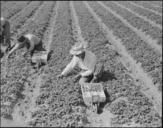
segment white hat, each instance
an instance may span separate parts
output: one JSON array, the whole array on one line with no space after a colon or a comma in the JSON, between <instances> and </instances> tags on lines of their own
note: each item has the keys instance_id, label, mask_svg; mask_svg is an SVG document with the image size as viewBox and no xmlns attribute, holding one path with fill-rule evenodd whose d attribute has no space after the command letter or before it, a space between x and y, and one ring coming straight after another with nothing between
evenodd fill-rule
<instances>
[{"instance_id":1,"label":"white hat","mask_svg":"<svg viewBox=\"0 0 163 128\"><path fill-rule=\"evenodd\" d=\"M76 44L71 48L70 53L70 54L74 55L78 55L85 51L85 50L82 43L78 43Z\"/></svg>"},{"instance_id":2,"label":"white hat","mask_svg":"<svg viewBox=\"0 0 163 128\"><path fill-rule=\"evenodd\" d=\"M4 17L1 17L1 26L4 26L5 25L5 21Z\"/></svg>"}]
</instances>

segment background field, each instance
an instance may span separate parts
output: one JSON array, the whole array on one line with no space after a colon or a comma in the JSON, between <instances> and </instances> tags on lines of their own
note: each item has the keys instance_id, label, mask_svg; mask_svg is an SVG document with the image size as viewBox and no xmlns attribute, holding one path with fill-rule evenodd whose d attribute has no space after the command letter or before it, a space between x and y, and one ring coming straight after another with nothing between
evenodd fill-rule
<instances>
[{"instance_id":1,"label":"background field","mask_svg":"<svg viewBox=\"0 0 163 128\"><path fill-rule=\"evenodd\" d=\"M118 1L120 2L92 1L87 2L85 1L35 1L1 1L1 15L8 19L11 25L12 37L16 39L18 35L28 33L33 33L43 40L43 44L46 49L50 51L50 59L47 64L37 70L31 65L29 56L23 58L22 55L25 49L21 49L12 54L8 61L3 57L1 60L1 118L2 126L51 126L56 127L65 126L99 126L111 127L122 126L155 127L162 126L161 122L162 116L162 5L162 1ZM103 77L100 81L103 85L107 99L106 102L101 104L101 111L97 114L92 112L85 106L79 84L73 82L74 72L68 77L61 79L56 77L70 61L72 57L69 54L70 47L76 43L77 37L88 42L88 48L95 53L98 58L98 63L105 61L105 70Z\"/></svg>"}]
</instances>

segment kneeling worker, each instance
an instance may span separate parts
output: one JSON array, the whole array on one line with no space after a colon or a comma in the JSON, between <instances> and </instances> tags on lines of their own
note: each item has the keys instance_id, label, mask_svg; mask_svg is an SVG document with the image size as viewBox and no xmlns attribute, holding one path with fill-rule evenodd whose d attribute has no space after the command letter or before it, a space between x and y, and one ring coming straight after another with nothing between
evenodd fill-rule
<instances>
[{"instance_id":1,"label":"kneeling worker","mask_svg":"<svg viewBox=\"0 0 163 128\"><path fill-rule=\"evenodd\" d=\"M15 45L8 54L8 57L15 51L18 49L26 47L27 48L27 52L24 53L24 55L28 53L30 53L31 57L32 56L35 50L35 49L38 45L42 45L42 41L36 36L32 34L28 33L30 34L26 34L21 36L17 39L17 43Z\"/></svg>"},{"instance_id":2,"label":"kneeling worker","mask_svg":"<svg viewBox=\"0 0 163 128\"><path fill-rule=\"evenodd\" d=\"M62 75L58 75L59 79L60 78L64 76L68 73L77 65L82 69L82 73L81 71L76 77L81 77L79 81L79 85L80 84L86 83L91 81L94 75L95 66L97 61L95 54L88 50L84 49L82 44L81 43L79 44L74 45L70 51L70 54L74 56L73 57L71 61L66 67L61 74Z\"/></svg>"},{"instance_id":3,"label":"kneeling worker","mask_svg":"<svg viewBox=\"0 0 163 128\"><path fill-rule=\"evenodd\" d=\"M3 17L1 17L1 28L0 33L1 41L1 45L7 46L7 49L10 49L11 48L10 35L11 37L10 32L10 24L8 20Z\"/></svg>"}]
</instances>

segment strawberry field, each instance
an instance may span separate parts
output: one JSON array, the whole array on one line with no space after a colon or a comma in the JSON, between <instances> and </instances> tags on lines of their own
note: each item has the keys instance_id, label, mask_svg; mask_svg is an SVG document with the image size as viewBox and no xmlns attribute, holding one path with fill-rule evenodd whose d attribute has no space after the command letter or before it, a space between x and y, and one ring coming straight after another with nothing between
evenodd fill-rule
<instances>
[{"instance_id":1,"label":"strawberry field","mask_svg":"<svg viewBox=\"0 0 163 128\"><path fill-rule=\"evenodd\" d=\"M44 48L50 51L50 57L47 64L42 66L38 69L33 67L28 56L23 57L24 48L18 50L7 60L5 54L1 59L1 126L28 126L59 127L124 127L126 126L131 127L135 126L140 127L161 127L162 113L162 50L162 8L160 5L163 1L135 1L131 2L125 1L120 1L116 2L110 1L87 1L7 1L1 1L1 14L10 21L12 38L16 41L16 39L20 34L31 33L36 35L42 39ZM99 81L103 86L106 97L106 102L100 104L100 111L97 113L92 112L85 104L82 96L82 92L79 83L74 81L74 78L78 69L75 69L69 76L62 78L56 78L70 61L72 57L69 53L70 48L77 42L77 37L88 42L88 49L95 53L98 59L97 63L102 63L104 60L104 72L102 77Z\"/></svg>"}]
</instances>

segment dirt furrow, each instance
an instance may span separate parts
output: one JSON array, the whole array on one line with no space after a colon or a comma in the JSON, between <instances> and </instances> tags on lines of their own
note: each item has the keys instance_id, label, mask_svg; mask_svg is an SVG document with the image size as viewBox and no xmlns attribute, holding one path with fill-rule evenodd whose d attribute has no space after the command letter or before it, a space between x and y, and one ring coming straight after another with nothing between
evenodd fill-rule
<instances>
[{"instance_id":1,"label":"dirt furrow","mask_svg":"<svg viewBox=\"0 0 163 128\"><path fill-rule=\"evenodd\" d=\"M136 63L136 62L128 53L126 49L122 44L123 44L120 39L118 39L113 35L113 31L110 31L110 30L102 21L99 17L88 4L89 3L84 2L87 7L100 26L104 31L106 34L108 39L116 48L118 52L122 57L123 58L122 61L124 65L134 77L132 77L138 81L142 82L142 84L141 86L143 87L142 92L152 101L155 106L156 110L160 115L161 116L162 107L161 106L162 102L161 101L161 94L154 85L152 79L145 73L140 65ZM148 90L143 90L144 88L148 88Z\"/></svg>"},{"instance_id":2,"label":"dirt furrow","mask_svg":"<svg viewBox=\"0 0 163 128\"><path fill-rule=\"evenodd\" d=\"M121 124L134 121L138 124L141 123L143 127L144 126L148 125L149 126L154 126L154 124L146 123L145 124L145 120L148 120L148 116L146 116L150 113L150 116L156 117L152 114L153 109L153 105L151 106L149 104L149 99L143 94L140 91L137 86L137 82L130 75L129 71L124 67L120 61L121 55L117 53L116 49L105 36L105 35L102 30L94 19L92 15L85 6L82 2L74 2L74 6L77 13L77 15L79 19L79 23L82 31L82 35L89 43L89 49L90 49L97 55L98 61L99 62L103 61L104 58L105 62L105 66L104 64L105 69L103 77L101 78L99 82L103 82L102 83L104 87L107 99L107 101L101 105L102 111L97 114L93 113L88 110L87 113L88 122L87 126L98 127L104 127L115 126L115 124L119 124L119 126L123 126ZM121 103L123 98L128 100L129 104L126 109L122 108L122 106L117 107L113 109L120 101ZM146 106L150 107L151 112L147 113L142 112L148 107ZM144 113L144 120L139 120L142 116L139 115L139 113ZM139 104L134 104L137 102L141 102L143 101L144 106ZM119 110L123 111L122 112L118 114ZM145 101L145 99L148 99L148 100ZM141 95L140 97L137 95ZM150 100L150 104L152 103ZM133 113L133 109L134 107L134 111Z\"/></svg>"},{"instance_id":3,"label":"dirt furrow","mask_svg":"<svg viewBox=\"0 0 163 128\"><path fill-rule=\"evenodd\" d=\"M31 115L32 117L32 112L38 109L36 106L35 102L38 96L39 96L40 88L41 85L43 81L44 73L44 67L37 72L28 77L30 80L30 86L27 85L26 88L23 93L24 93L25 97L24 101L22 101L20 106L16 107L15 106L16 111L14 111L14 115L18 116L19 118L20 119L24 119L20 121L24 122L27 125L29 125L29 122L32 120ZM33 18L33 25L28 27L26 25L25 29L26 28L34 30L31 27L37 28L38 29L42 27L46 27L46 29L41 31L41 28L40 31L39 31L43 39L43 41L45 44L45 46L47 41L48 41L45 33L50 32L46 25L47 24L49 24L50 28L52 27L50 23L51 23L50 20L51 20L50 16L52 16L52 18L54 18L56 11L55 2L45 2L44 6L40 7L39 9ZM21 115L18 113L22 112L23 114ZM47 32L44 33L44 31L45 31ZM44 11L44 13L41 12ZM37 32L36 35L38 34Z\"/></svg>"},{"instance_id":4,"label":"dirt furrow","mask_svg":"<svg viewBox=\"0 0 163 128\"><path fill-rule=\"evenodd\" d=\"M114 117L111 115L114 115L109 112L110 111L105 110L105 112L100 116L94 113L89 109L87 109L86 112L88 120L90 124L85 124L88 126L94 126L92 127L97 126L110 127L111 125L110 121L105 121L110 119ZM76 12L76 9L74 8L74 4L71 0L70 4L72 19L73 20L74 20L75 27L73 28L77 31L74 32L78 31L76 32L79 34L73 33L73 36L81 39L84 41L85 39L83 38L81 29L79 23L79 18ZM88 46L88 44L84 44L87 46ZM96 123L98 122L99 124ZM107 115L108 114L110 115Z\"/></svg>"},{"instance_id":5,"label":"dirt furrow","mask_svg":"<svg viewBox=\"0 0 163 128\"><path fill-rule=\"evenodd\" d=\"M9 76L6 77L8 78L4 78L4 74L2 74L4 83L2 84L1 82L1 85L3 85L2 89L2 93L4 91L5 92L9 85L15 86L12 84L16 83L14 84L16 85L17 82L17 84L21 84L25 93L25 91L29 91L29 93L30 95L31 93L30 91L33 91L32 86L33 88L32 82L30 81L34 81L38 74L37 70L33 69L33 68L30 63L29 58L22 58L21 55L23 54L21 54L24 49L20 50L18 50L17 53L21 53L16 56L13 57L15 58L10 58L8 67L9 69ZM38 21L35 18L35 25L40 25L41 29L37 28L37 29L41 30L39 32L40 35L44 35L43 34L46 29L46 24L48 24L50 16L49 13L51 13L53 6L54 8L55 2L50 2L52 3L46 2L44 7L43 5L42 7L42 11L39 12L45 16L41 16L38 12L37 14L39 15L35 15L38 20ZM19 106L14 108L16 109L14 112L12 111L9 112L9 114L13 113L13 117L17 110L18 113L19 108L18 110L20 104L22 100L22 98L17 97L19 98L15 99L17 101L12 101L14 102L14 106L13 104L12 109L10 105L7 107L12 110L17 102L20 102L16 105ZM23 91L22 90L18 93L21 93L23 96L24 101L22 102L27 102L23 104L28 106L27 101L29 97L25 97L25 94L22 94ZM31 27L26 26L27 30L31 29ZM37 26L33 26L34 28L39 27ZM6 66L8 65L4 65L3 66L3 67ZM15 116L14 118L16 119L17 117ZM3 95L4 99L5 99L5 94L4 97ZM20 29L24 29L23 27ZM44 13L42 13L43 10ZM30 20L31 19L27 20L30 21ZM41 22L38 22L39 20ZM11 102L12 103L10 100L9 103ZM10 82L12 81L13 83ZM28 96L27 94L26 96ZM3 108L1 109L3 110ZM4 115L5 113L4 111ZM43 28L45 29L42 29ZM12 88L11 89L12 91ZM24 99L25 98L27 99ZM5 109L4 110L5 111Z\"/></svg>"},{"instance_id":6,"label":"dirt furrow","mask_svg":"<svg viewBox=\"0 0 163 128\"><path fill-rule=\"evenodd\" d=\"M50 32L49 33L47 32L45 33L48 35L44 36L48 38L46 40L47 42L45 47L46 49L48 54L50 52L52 43L53 41L53 35L56 21L56 19L58 15L59 2L57 2L56 5L54 12L53 10L52 19L51 17L50 21L51 19L49 27Z\"/></svg>"},{"instance_id":7,"label":"dirt furrow","mask_svg":"<svg viewBox=\"0 0 163 128\"><path fill-rule=\"evenodd\" d=\"M27 22L32 15L33 17L33 15L43 2L41 1L33 1L21 11L17 14L13 16L10 20L11 21L13 21L11 25L11 30L13 34L14 37L15 35L15 33L16 35L19 29L20 29L23 24L25 24L26 20Z\"/></svg>"},{"instance_id":8,"label":"dirt furrow","mask_svg":"<svg viewBox=\"0 0 163 128\"><path fill-rule=\"evenodd\" d=\"M135 13L131 11L130 13L130 9L126 8L120 4L118 3L117 3L116 7L114 3L113 6L112 4L113 8L111 7L113 10L117 11L118 14L122 16L133 26L138 29L139 29L145 33L150 36L154 39L157 40L157 43L162 46L162 26L158 27L160 26L155 26L151 24L151 23L147 21L145 17L138 15ZM109 6L108 3L107 5ZM119 6L117 6L118 4ZM117 9L118 7L118 11ZM119 8L120 7L120 10Z\"/></svg>"},{"instance_id":9,"label":"dirt furrow","mask_svg":"<svg viewBox=\"0 0 163 128\"><path fill-rule=\"evenodd\" d=\"M31 93L27 92L29 94L26 94L30 97L29 104L30 102L28 110L23 110L27 112L24 113L27 113L26 117L25 122L30 123L30 122L32 119L32 113L38 109L39 109L37 105L36 107L36 102L37 98L40 94L40 88L42 84L44 81L45 76L44 71L45 73L46 65L41 71L41 73L37 74L35 79L32 81L31 82L34 88L32 92ZM49 49L52 42L52 40L55 24L56 19L57 15L57 10L59 6L59 2L56 2L56 4L51 15L52 16L49 20L49 25L45 33L43 38L45 39L42 39L48 43L44 44L48 47L45 48L49 48L47 50L47 52L50 52L50 49ZM32 98L31 96L32 94ZM44 10L45 12L45 9Z\"/></svg>"},{"instance_id":10,"label":"dirt furrow","mask_svg":"<svg viewBox=\"0 0 163 128\"><path fill-rule=\"evenodd\" d=\"M130 2L130 3L139 8L143 8L141 9L146 10L148 11L156 14L157 15L162 16L162 14L156 11L149 8L146 8L147 6L146 7L142 5L141 6L141 2L140 4L134 2Z\"/></svg>"},{"instance_id":11,"label":"dirt furrow","mask_svg":"<svg viewBox=\"0 0 163 128\"><path fill-rule=\"evenodd\" d=\"M73 33L74 37L73 35L74 39L76 39L76 41L80 40L81 41L85 43L85 42L81 34L81 30L79 26L79 23L78 18L74 9L74 7L72 1L70 1L70 6L71 10L72 14L71 12L72 18L72 20L73 24L72 22L73 29ZM88 44L84 44L85 46Z\"/></svg>"},{"instance_id":12,"label":"dirt furrow","mask_svg":"<svg viewBox=\"0 0 163 128\"><path fill-rule=\"evenodd\" d=\"M29 5L31 1L21 1L17 3L16 3L12 6L10 6L10 7L6 9L1 12L1 15L7 19L9 19L18 13L22 10L24 10L22 9Z\"/></svg>"},{"instance_id":13,"label":"dirt furrow","mask_svg":"<svg viewBox=\"0 0 163 128\"><path fill-rule=\"evenodd\" d=\"M113 11L108 7L101 2L98 2L100 5L110 12L115 16L120 19L123 23L133 31L140 37L143 38L141 39L145 41L143 42L145 42L153 48L156 52L157 53L160 55L162 55L162 50L161 46L157 45L157 40L152 39L151 37L147 35L143 32L140 30L139 30L131 25L130 23L121 16L117 14L117 13Z\"/></svg>"},{"instance_id":14,"label":"dirt furrow","mask_svg":"<svg viewBox=\"0 0 163 128\"><path fill-rule=\"evenodd\" d=\"M119 2L113 2L115 3L122 8L125 9L133 14L138 17L139 17L145 21L150 23L153 27L157 27L162 30L162 25L159 24L150 19L146 16L142 16L142 15L138 13L133 11L134 10L130 10L132 9L127 7L129 6L125 7L126 6L122 4L122 2L117 3Z\"/></svg>"},{"instance_id":15,"label":"dirt furrow","mask_svg":"<svg viewBox=\"0 0 163 128\"><path fill-rule=\"evenodd\" d=\"M113 34L122 40L123 43L127 50L130 54L136 61L141 63L142 67L144 70L153 80L152 80L155 86L158 86L158 90L161 90L162 86L162 61L162 57L155 53L153 49L148 45L134 32L128 27L127 27L117 18L112 14L106 11L107 10L103 8L95 2L93 4L93 2L89 5L93 7L95 12L101 17L104 23L112 30L113 30ZM125 18L130 18L132 19L132 14ZM133 21L129 20L135 24L137 22L133 20L131 20ZM161 36L163 35L160 35L160 42L162 41ZM123 10L120 11L124 13L122 14L127 14L123 12ZM143 25L147 25L146 24L142 24L142 26L143 28ZM112 3L109 4L112 5ZM137 27L136 24L135 27ZM116 9L118 9L117 7ZM107 14L107 18L106 16Z\"/></svg>"},{"instance_id":16,"label":"dirt furrow","mask_svg":"<svg viewBox=\"0 0 163 128\"><path fill-rule=\"evenodd\" d=\"M151 24L156 26L160 28L162 28L162 20L161 16L156 15L154 14L150 14L152 13L143 10L139 8L134 6L128 2L120 2L122 4L118 4L119 2L114 2L117 3L119 6L129 11L130 12L131 12L135 15L141 18L146 21L147 21Z\"/></svg>"},{"instance_id":17,"label":"dirt furrow","mask_svg":"<svg viewBox=\"0 0 163 128\"><path fill-rule=\"evenodd\" d=\"M33 33L35 33L36 37L37 36L39 35L33 30L35 29L39 26L36 26L36 25L38 21L39 16L37 16L43 12L41 11L44 7L45 6L47 5L46 2L42 2L42 4L40 4L40 6L36 9L31 17L28 18L30 19L27 19L23 25L18 29L16 31L18 32L14 34L20 35L23 34L30 32ZM47 13L46 10L45 12Z\"/></svg>"},{"instance_id":18,"label":"dirt furrow","mask_svg":"<svg viewBox=\"0 0 163 128\"><path fill-rule=\"evenodd\" d=\"M68 1L61 1L60 6L58 9L58 15L56 19L53 36L53 42L51 45L51 50L53 51L51 55L51 59L49 60L48 65L45 70L45 76L44 81L41 86L40 89L40 95L38 98L37 96L36 105L40 108L32 114L33 121L31 121L31 125L34 126L46 126L46 127L50 126L57 127L61 126L65 127L78 126L83 125L84 115L84 106L82 105L82 101L81 92L79 92L80 86L76 83L73 82L72 76L67 77L62 79L58 79L56 76L61 73L61 71L68 63L70 61L69 50L74 42L72 32L72 23L69 5Z\"/></svg>"},{"instance_id":19,"label":"dirt furrow","mask_svg":"<svg viewBox=\"0 0 163 128\"><path fill-rule=\"evenodd\" d=\"M161 14L162 16L162 8L158 7L159 6L153 5L151 2L147 1L139 2L133 1L136 3L143 6L143 7L151 9Z\"/></svg>"}]
</instances>

